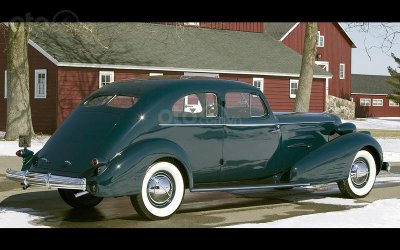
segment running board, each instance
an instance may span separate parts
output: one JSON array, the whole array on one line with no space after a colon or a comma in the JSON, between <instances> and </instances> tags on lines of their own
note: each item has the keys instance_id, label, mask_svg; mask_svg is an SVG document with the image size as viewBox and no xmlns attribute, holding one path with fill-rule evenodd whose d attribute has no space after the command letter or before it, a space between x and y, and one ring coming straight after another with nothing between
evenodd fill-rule
<instances>
[{"instance_id":1,"label":"running board","mask_svg":"<svg viewBox=\"0 0 400 250\"><path fill-rule=\"evenodd\" d=\"M207 187L193 188L189 191L194 192L199 192L218 191L228 191L247 190L265 189L276 188L286 188L297 187L308 186L312 184L306 183L302 184L287 184L281 185L283 184L266 185L248 186L235 186L215 187Z\"/></svg>"}]
</instances>

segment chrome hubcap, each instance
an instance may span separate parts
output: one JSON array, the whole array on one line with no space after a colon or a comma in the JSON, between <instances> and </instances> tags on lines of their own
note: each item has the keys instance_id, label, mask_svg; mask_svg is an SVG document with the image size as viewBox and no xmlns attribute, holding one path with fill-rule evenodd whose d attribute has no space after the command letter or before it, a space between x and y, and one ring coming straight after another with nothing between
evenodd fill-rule
<instances>
[{"instance_id":1,"label":"chrome hubcap","mask_svg":"<svg viewBox=\"0 0 400 250\"><path fill-rule=\"evenodd\" d=\"M361 187L365 185L367 183L369 176L369 166L365 160L360 158L359 158L355 160L352 165L350 175L352 183L357 187Z\"/></svg>"},{"instance_id":2,"label":"chrome hubcap","mask_svg":"<svg viewBox=\"0 0 400 250\"><path fill-rule=\"evenodd\" d=\"M162 172L156 172L149 180L147 187L147 193L150 201L154 206L159 207L166 207L172 200L175 192L174 188L174 184L171 177L168 173Z\"/></svg>"}]
</instances>

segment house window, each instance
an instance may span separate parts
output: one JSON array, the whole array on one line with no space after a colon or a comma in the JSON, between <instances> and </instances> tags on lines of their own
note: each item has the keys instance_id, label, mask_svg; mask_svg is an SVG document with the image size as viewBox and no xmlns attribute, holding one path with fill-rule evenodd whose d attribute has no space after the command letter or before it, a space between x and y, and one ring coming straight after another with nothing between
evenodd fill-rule
<instances>
[{"instance_id":1,"label":"house window","mask_svg":"<svg viewBox=\"0 0 400 250\"><path fill-rule=\"evenodd\" d=\"M4 77L4 98L7 98L7 70L5 70Z\"/></svg>"},{"instance_id":2,"label":"house window","mask_svg":"<svg viewBox=\"0 0 400 250\"><path fill-rule=\"evenodd\" d=\"M317 38L317 47L324 47L324 35L323 37L320 33L320 31L318 31Z\"/></svg>"},{"instance_id":3,"label":"house window","mask_svg":"<svg viewBox=\"0 0 400 250\"><path fill-rule=\"evenodd\" d=\"M345 64L341 63L340 62L339 71L339 78L341 79L345 79Z\"/></svg>"},{"instance_id":4,"label":"house window","mask_svg":"<svg viewBox=\"0 0 400 250\"><path fill-rule=\"evenodd\" d=\"M290 82L290 98L296 98L296 94L298 89L298 84L299 80L295 80L291 79Z\"/></svg>"},{"instance_id":5,"label":"house window","mask_svg":"<svg viewBox=\"0 0 400 250\"><path fill-rule=\"evenodd\" d=\"M149 73L149 76L163 76L163 73Z\"/></svg>"},{"instance_id":6,"label":"house window","mask_svg":"<svg viewBox=\"0 0 400 250\"><path fill-rule=\"evenodd\" d=\"M375 106L383 106L383 99L373 99L373 101L372 105Z\"/></svg>"},{"instance_id":7,"label":"house window","mask_svg":"<svg viewBox=\"0 0 400 250\"><path fill-rule=\"evenodd\" d=\"M35 98L39 99L44 98L46 98L47 78L47 70L45 69L38 69L36 70L35 71Z\"/></svg>"},{"instance_id":8,"label":"house window","mask_svg":"<svg viewBox=\"0 0 400 250\"><path fill-rule=\"evenodd\" d=\"M397 103L394 101L389 99L389 106L392 107L399 107L399 103Z\"/></svg>"},{"instance_id":9,"label":"house window","mask_svg":"<svg viewBox=\"0 0 400 250\"><path fill-rule=\"evenodd\" d=\"M200 22L184 22L184 25L187 26L198 26L196 27L200 26Z\"/></svg>"},{"instance_id":10,"label":"house window","mask_svg":"<svg viewBox=\"0 0 400 250\"><path fill-rule=\"evenodd\" d=\"M99 74L99 88L100 88L110 83L114 82L114 72L112 71L100 71Z\"/></svg>"},{"instance_id":11,"label":"house window","mask_svg":"<svg viewBox=\"0 0 400 250\"><path fill-rule=\"evenodd\" d=\"M261 90L261 92L264 92L264 78L253 78L253 86L254 86Z\"/></svg>"},{"instance_id":12,"label":"house window","mask_svg":"<svg viewBox=\"0 0 400 250\"><path fill-rule=\"evenodd\" d=\"M367 98L360 98L360 106L371 106L371 99Z\"/></svg>"}]
</instances>

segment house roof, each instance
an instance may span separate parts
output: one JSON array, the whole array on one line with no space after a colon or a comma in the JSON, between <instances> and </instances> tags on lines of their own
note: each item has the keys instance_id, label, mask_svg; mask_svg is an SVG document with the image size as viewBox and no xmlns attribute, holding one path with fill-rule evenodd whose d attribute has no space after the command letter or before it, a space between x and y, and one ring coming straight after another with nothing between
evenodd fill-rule
<instances>
[{"instance_id":1,"label":"house roof","mask_svg":"<svg viewBox=\"0 0 400 250\"><path fill-rule=\"evenodd\" d=\"M265 31L275 39L278 40L282 40L287 33L298 23L294 22L272 22L270 23L265 23L264 28L265 26Z\"/></svg>"},{"instance_id":2,"label":"house roof","mask_svg":"<svg viewBox=\"0 0 400 250\"><path fill-rule=\"evenodd\" d=\"M202 69L207 72L225 73L230 72L246 72L264 74L298 76L301 65L301 56L267 34L259 33L206 29L195 27L178 27L171 25L167 25L144 23L86 23L83 28L78 24L48 23L33 23L31 35L32 44L51 58L60 66L69 66L73 65L85 67L106 65L112 68L117 65L121 68L128 66L136 66L146 68L155 67L169 69ZM321 77L331 77L330 73L315 65L314 70L314 76Z\"/></svg>"},{"instance_id":3,"label":"house roof","mask_svg":"<svg viewBox=\"0 0 400 250\"><path fill-rule=\"evenodd\" d=\"M358 93L361 94L388 94L393 93L396 89L392 86L386 82L388 80L392 78L390 76L374 75L352 74L351 76L352 94Z\"/></svg>"},{"instance_id":4,"label":"house roof","mask_svg":"<svg viewBox=\"0 0 400 250\"><path fill-rule=\"evenodd\" d=\"M298 22L267 22L269 23L265 23L264 27L265 31L269 34L274 38L281 41L300 23ZM357 46L345 30L340 24L340 23L336 22L335 25L344 36L351 46L352 48L356 48Z\"/></svg>"}]
</instances>

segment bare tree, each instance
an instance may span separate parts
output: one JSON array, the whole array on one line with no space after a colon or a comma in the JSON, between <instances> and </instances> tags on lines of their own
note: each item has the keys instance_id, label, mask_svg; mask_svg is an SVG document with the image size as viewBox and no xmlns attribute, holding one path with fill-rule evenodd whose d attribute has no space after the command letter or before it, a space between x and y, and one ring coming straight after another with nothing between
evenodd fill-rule
<instances>
[{"instance_id":1,"label":"bare tree","mask_svg":"<svg viewBox=\"0 0 400 250\"><path fill-rule=\"evenodd\" d=\"M99 51L105 52L111 47L115 40L122 34L133 31L131 25L122 25L119 23L110 23L102 25L98 23L37 23L11 22L6 24L0 23L5 30L6 35L7 69L8 80L7 87L7 110L6 131L5 140L16 140L19 135L34 135L30 103L29 80L28 45L31 28L38 24L43 28L36 31L41 36L51 33L52 29L57 29L62 28L68 36L74 37L77 41L81 42L81 48L73 48L76 53L85 54L89 49L82 44L94 44ZM102 29L107 29L107 36L102 35ZM176 24L176 33L181 30L180 26ZM136 29L141 25L135 25ZM153 32L149 30L149 35Z\"/></svg>"},{"instance_id":2,"label":"bare tree","mask_svg":"<svg viewBox=\"0 0 400 250\"><path fill-rule=\"evenodd\" d=\"M392 23L378 22L374 23L368 22L362 22L360 23L347 23L347 27L346 30L350 31L355 30L361 32L367 33L376 38L379 42L375 44L369 44L367 38L364 39L364 48L370 60L372 60L371 55L371 51L377 49L390 56L391 51L394 46L399 45L398 40L400 33L400 23Z\"/></svg>"},{"instance_id":3,"label":"bare tree","mask_svg":"<svg viewBox=\"0 0 400 250\"><path fill-rule=\"evenodd\" d=\"M5 140L16 140L20 134L29 135L34 135L33 125L32 127L31 108L29 98L29 75L28 52L29 28L29 24L22 22L12 22L5 25L6 33L7 68L7 82L8 95L7 98L7 108L6 131Z\"/></svg>"},{"instance_id":4,"label":"bare tree","mask_svg":"<svg viewBox=\"0 0 400 250\"><path fill-rule=\"evenodd\" d=\"M294 108L293 110L296 112L308 112L311 94L312 85L313 77L313 68L315 63L317 35L317 22L307 22L304 40L304 47L302 59L301 69L300 76L296 98Z\"/></svg>"}]
</instances>

